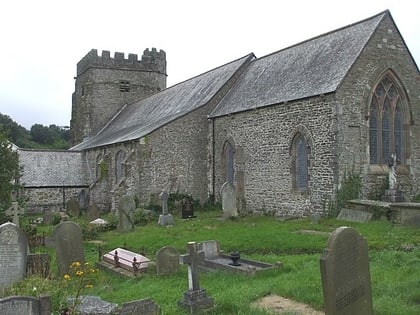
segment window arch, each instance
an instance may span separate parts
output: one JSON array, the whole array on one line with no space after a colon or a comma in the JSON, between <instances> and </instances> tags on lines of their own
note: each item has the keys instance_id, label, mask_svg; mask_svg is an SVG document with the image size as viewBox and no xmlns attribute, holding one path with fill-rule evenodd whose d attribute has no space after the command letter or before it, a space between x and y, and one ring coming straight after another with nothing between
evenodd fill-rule
<instances>
[{"instance_id":1,"label":"window arch","mask_svg":"<svg viewBox=\"0 0 420 315\"><path fill-rule=\"evenodd\" d=\"M119 150L116 155L115 166L115 170L116 180L117 184L125 175L125 170L124 165L126 157L126 153L122 150Z\"/></svg>"},{"instance_id":2,"label":"window arch","mask_svg":"<svg viewBox=\"0 0 420 315\"><path fill-rule=\"evenodd\" d=\"M224 145L223 152L224 175L225 181L232 185L233 185L234 181L234 148L230 141L226 141Z\"/></svg>"},{"instance_id":3,"label":"window arch","mask_svg":"<svg viewBox=\"0 0 420 315\"><path fill-rule=\"evenodd\" d=\"M397 86L391 76L387 73L375 88L370 105L369 120L369 142L370 164L387 164L391 154L395 153L398 160L404 164L405 156L405 148L404 125L405 121L403 111L403 104L401 94Z\"/></svg>"},{"instance_id":4,"label":"window arch","mask_svg":"<svg viewBox=\"0 0 420 315\"><path fill-rule=\"evenodd\" d=\"M309 164L310 146L308 141L302 133L297 133L293 139L292 144L291 153L292 151L292 165L291 169L292 177L292 185L295 190L304 192L309 190Z\"/></svg>"}]
</instances>

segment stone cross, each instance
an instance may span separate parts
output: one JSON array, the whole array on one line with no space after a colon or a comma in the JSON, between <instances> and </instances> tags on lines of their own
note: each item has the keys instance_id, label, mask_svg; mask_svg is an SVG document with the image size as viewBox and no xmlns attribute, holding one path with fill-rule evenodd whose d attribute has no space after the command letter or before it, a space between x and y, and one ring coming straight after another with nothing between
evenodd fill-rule
<instances>
[{"instance_id":1,"label":"stone cross","mask_svg":"<svg viewBox=\"0 0 420 315\"><path fill-rule=\"evenodd\" d=\"M24 208L20 207L18 202L16 201L12 201L12 204L5 212L7 216L11 216L14 224L19 227L19 215L23 215L24 213Z\"/></svg>"},{"instance_id":2,"label":"stone cross","mask_svg":"<svg viewBox=\"0 0 420 315\"><path fill-rule=\"evenodd\" d=\"M187 254L183 255L180 255L180 264L188 264L188 274L189 290L196 291L200 290L199 283L199 271L198 267L200 262L204 260L204 251L198 249L198 244L195 242L187 242Z\"/></svg>"},{"instance_id":3,"label":"stone cross","mask_svg":"<svg viewBox=\"0 0 420 315\"><path fill-rule=\"evenodd\" d=\"M168 197L168 193L164 190L163 189L159 196L162 201L162 214L166 215L167 213L168 215L168 207L167 203Z\"/></svg>"}]
</instances>

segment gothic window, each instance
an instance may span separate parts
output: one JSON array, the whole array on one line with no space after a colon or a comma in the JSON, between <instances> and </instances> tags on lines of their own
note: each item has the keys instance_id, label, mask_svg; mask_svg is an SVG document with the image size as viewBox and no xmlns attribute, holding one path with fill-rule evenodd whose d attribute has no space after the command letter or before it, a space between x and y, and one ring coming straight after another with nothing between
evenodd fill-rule
<instances>
[{"instance_id":1,"label":"gothic window","mask_svg":"<svg viewBox=\"0 0 420 315\"><path fill-rule=\"evenodd\" d=\"M403 119L401 99L399 92L391 78L387 74L377 86L374 92L370 106L369 121L370 164L386 164L392 153L395 153L398 160L403 162L404 154Z\"/></svg>"},{"instance_id":2,"label":"gothic window","mask_svg":"<svg viewBox=\"0 0 420 315\"><path fill-rule=\"evenodd\" d=\"M224 165L225 181L232 185L233 185L234 181L234 149L231 143L227 141L224 146L223 158L224 160Z\"/></svg>"},{"instance_id":3,"label":"gothic window","mask_svg":"<svg viewBox=\"0 0 420 315\"><path fill-rule=\"evenodd\" d=\"M292 144L292 170L293 178L292 180L294 189L300 191L307 191L309 188L309 160L310 148L308 142L302 134L298 133L295 137Z\"/></svg>"},{"instance_id":4,"label":"gothic window","mask_svg":"<svg viewBox=\"0 0 420 315\"><path fill-rule=\"evenodd\" d=\"M126 158L126 154L124 151L120 150L121 151L118 151L116 155L115 166L116 181L117 183L125 176L124 171L125 173L124 163Z\"/></svg>"},{"instance_id":5,"label":"gothic window","mask_svg":"<svg viewBox=\"0 0 420 315\"><path fill-rule=\"evenodd\" d=\"M120 92L129 92L130 90L130 82L128 81L120 81L120 87L119 85Z\"/></svg>"},{"instance_id":6,"label":"gothic window","mask_svg":"<svg viewBox=\"0 0 420 315\"><path fill-rule=\"evenodd\" d=\"M103 157L102 154L98 154L96 158L96 179L99 179L101 176L101 165L103 161Z\"/></svg>"}]
</instances>

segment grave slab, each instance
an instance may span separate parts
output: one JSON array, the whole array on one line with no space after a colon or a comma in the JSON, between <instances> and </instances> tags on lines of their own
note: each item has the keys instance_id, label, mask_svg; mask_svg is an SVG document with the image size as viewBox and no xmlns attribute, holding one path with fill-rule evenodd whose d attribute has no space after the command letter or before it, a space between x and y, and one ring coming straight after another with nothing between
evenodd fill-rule
<instances>
[{"instance_id":1,"label":"grave slab","mask_svg":"<svg viewBox=\"0 0 420 315\"><path fill-rule=\"evenodd\" d=\"M100 267L113 271L117 271L119 274L132 277L136 276L140 272L144 271L153 264L150 259L140 254L121 248L116 248L106 253L102 256L102 260L100 264L99 263Z\"/></svg>"}]
</instances>

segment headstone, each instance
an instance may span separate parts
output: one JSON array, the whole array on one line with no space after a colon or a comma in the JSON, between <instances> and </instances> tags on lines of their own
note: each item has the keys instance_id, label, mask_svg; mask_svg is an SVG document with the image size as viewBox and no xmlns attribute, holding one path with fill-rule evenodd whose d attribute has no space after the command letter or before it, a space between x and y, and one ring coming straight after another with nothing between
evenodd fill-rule
<instances>
[{"instance_id":1,"label":"headstone","mask_svg":"<svg viewBox=\"0 0 420 315\"><path fill-rule=\"evenodd\" d=\"M368 315L373 314L373 308L370 278L368 250L367 241L354 229L347 227L340 227L333 232L328 241L327 246L322 255L320 260L321 276L324 300L325 315L360 314Z\"/></svg>"},{"instance_id":2,"label":"headstone","mask_svg":"<svg viewBox=\"0 0 420 315\"><path fill-rule=\"evenodd\" d=\"M70 221L65 221L56 226L54 233L54 243L57 255L58 271L61 277L68 273L70 265L74 262L84 263L84 252L82 240L82 231L80 227L75 223Z\"/></svg>"},{"instance_id":3,"label":"headstone","mask_svg":"<svg viewBox=\"0 0 420 315\"><path fill-rule=\"evenodd\" d=\"M77 199L72 197L72 198L69 199L66 204L66 213L71 217L79 217L80 215L80 210L79 203Z\"/></svg>"},{"instance_id":4,"label":"headstone","mask_svg":"<svg viewBox=\"0 0 420 315\"><path fill-rule=\"evenodd\" d=\"M197 216L194 216L194 210L193 203L189 200L187 199L182 202L182 207L181 211L182 215L182 219L185 219L194 218Z\"/></svg>"},{"instance_id":5,"label":"headstone","mask_svg":"<svg viewBox=\"0 0 420 315\"><path fill-rule=\"evenodd\" d=\"M167 246L162 248L157 251L156 256L156 270L158 275L167 275L175 273L179 271L179 253L175 248Z\"/></svg>"},{"instance_id":6,"label":"headstone","mask_svg":"<svg viewBox=\"0 0 420 315\"><path fill-rule=\"evenodd\" d=\"M198 251L198 246L196 242L188 242L187 245L187 254L180 256L180 264L188 264L188 275L189 291L184 292L184 296L183 300L179 301L179 305L183 308L187 310L192 314L194 314L207 309L212 308L214 304L212 298L208 296L205 289L201 289L199 283L199 266L200 262L204 260L204 251Z\"/></svg>"},{"instance_id":7,"label":"headstone","mask_svg":"<svg viewBox=\"0 0 420 315\"><path fill-rule=\"evenodd\" d=\"M369 212L365 211L355 210L343 208L337 217L338 220L342 220L346 221L364 223L371 221L373 214Z\"/></svg>"},{"instance_id":8,"label":"headstone","mask_svg":"<svg viewBox=\"0 0 420 315\"><path fill-rule=\"evenodd\" d=\"M226 218L234 217L238 216L238 214L236 202L236 194L235 189L233 185L227 182L225 182L222 187L221 190L222 202L223 216Z\"/></svg>"},{"instance_id":9,"label":"headstone","mask_svg":"<svg viewBox=\"0 0 420 315\"><path fill-rule=\"evenodd\" d=\"M19 227L20 226L19 221L19 217L25 213L24 210L24 208L20 207L18 202L13 200L11 205L7 210L6 208L5 214L8 216L12 217L12 220L15 225Z\"/></svg>"},{"instance_id":10,"label":"headstone","mask_svg":"<svg viewBox=\"0 0 420 315\"><path fill-rule=\"evenodd\" d=\"M117 230L122 232L131 231L134 227L134 212L136 208L134 198L131 196L125 196L119 201L118 210L118 219Z\"/></svg>"},{"instance_id":11,"label":"headstone","mask_svg":"<svg viewBox=\"0 0 420 315\"><path fill-rule=\"evenodd\" d=\"M50 210L46 210L43 215L43 224L46 225L52 225L54 221L54 212Z\"/></svg>"},{"instance_id":12,"label":"headstone","mask_svg":"<svg viewBox=\"0 0 420 315\"><path fill-rule=\"evenodd\" d=\"M198 244L198 248L204 252L204 258L207 259L213 259L220 256L220 246L218 242L214 240L208 240L210 241L205 241Z\"/></svg>"},{"instance_id":13,"label":"headstone","mask_svg":"<svg viewBox=\"0 0 420 315\"><path fill-rule=\"evenodd\" d=\"M101 297L88 295L86 296L80 296L79 299L80 299L77 306L77 315L89 315L96 314L105 315L110 314L114 315L117 308L117 304L105 301L100 298ZM74 298L69 298L68 301L70 304L74 303Z\"/></svg>"},{"instance_id":14,"label":"headstone","mask_svg":"<svg viewBox=\"0 0 420 315\"><path fill-rule=\"evenodd\" d=\"M321 218L320 214L318 213L314 213L311 217L311 224L318 224L320 222Z\"/></svg>"},{"instance_id":15,"label":"headstone","mask_svg":"<svg viewBox=\"0 0 420 315\"><path fill-rule=\"evenodd\" d=\"M95 204L91 204L87 209L87 217L88 221L92 221L100 217L101 212L100 211L99 207Z\"/></svg>"},{"instance_id":16,"label":"headstone","mask_svg":"<svg viewBox=\"0 0 420 315\"><path fill-rule=\"evenodd\" d=\"M161 200L162 204L162 213L159 217L158 224L162 226L168 226L173 225L174 222L173 219L172 215L168 212L168 207L167 203L168 199L169 196L167 192L163 190L159 196Z\"/></svg>"},{"instance_id":17,"label":"headstone","mask_svg":"<svg viewBox=\"0 0 420 315\"><path fill-rule=\"evenodd\" d=\"M127 302L123 304L119 307L115 313L117 315L160 315L161 311L159 305L154 302L151 298L147 298L143 299Z\"/></svg>"},{"instance_id":18,"label":"headstone","mask_svg":"<svg viewBox=\"0 0 420 315\"><path fill-rule=\"evenodd\" d=\"M10 222L8 222L1 225L0 226L0 291L8 287L18 281L24 278L26 270L28 243L25 233L14 224Z\"/></svg>"},{"instance_id":19,"label":"headstone","mask_svg":"<svg viewBox=\"0 0 420 315\"><path fill-rule=\"evenodd\" d=\"M38 298L26 296L15 296L13 297L8 297L0 300L0 314L5 315L51 315L51 300L50 296L42 296Z\"/></svg>"},{"instance_id":20,"label":"headstone","mask_svg":"<svg viewBox=\"0 0 420 315\"><path fill-rule=\"evenodd\" d=\"M86 211L87 208L89 203L89 196L85 189L82 189L78 195L79 207L81 209L85 211Z\"/></svg>"}]
</instances>

